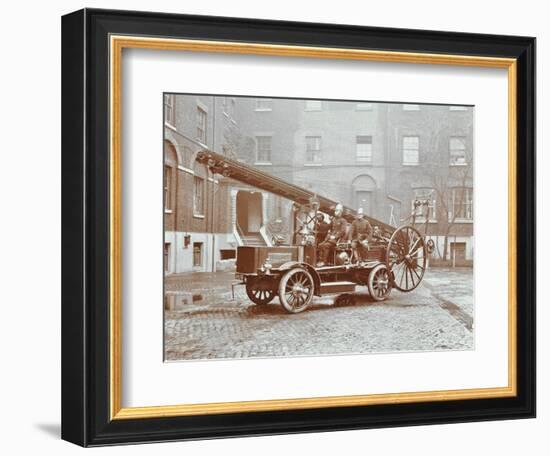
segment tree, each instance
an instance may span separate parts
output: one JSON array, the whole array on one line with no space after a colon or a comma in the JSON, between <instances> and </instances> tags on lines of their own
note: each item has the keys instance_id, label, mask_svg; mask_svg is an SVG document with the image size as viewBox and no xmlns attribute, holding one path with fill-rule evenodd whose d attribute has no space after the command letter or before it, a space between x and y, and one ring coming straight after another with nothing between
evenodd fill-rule
<instances>
[{"instance_id":1,"label":"tree","mask_svg":"<svg viewBox=\"0 0 550 456\"><path fill-rule=\"evenodd\" d=\"M465 115L460 112L454 112L449 110L446 115L431 111L422 117L423 129L428 132L422 150L425 154L423 167L427 183L435 193L437 218L439 231L443 236L443 252L437 249L439 257L444 260L448 258L449 244L449 238L458 222L471 216L472 206L473 157L471 140L472 136L472 116L468 115L465 121L458 121L456 117Z\"/></svg>"}]
</instances>

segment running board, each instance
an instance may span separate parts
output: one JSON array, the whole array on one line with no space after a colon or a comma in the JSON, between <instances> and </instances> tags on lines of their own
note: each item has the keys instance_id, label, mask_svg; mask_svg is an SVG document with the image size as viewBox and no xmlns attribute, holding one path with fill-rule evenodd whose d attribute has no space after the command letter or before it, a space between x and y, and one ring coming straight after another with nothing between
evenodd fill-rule
<instances>
[{"instance_id":1,"label":"running board","mask_svg":"<svg viewBox=\"0 0 550 456\"><path fill-rule=\"evenodd\" d=\"M344 281L338 282L331 282L321 283L320 290L321 294L326 294L347 293L354 292L356 288L357 284L352 282Z\"/></svg>"}]
</instances>

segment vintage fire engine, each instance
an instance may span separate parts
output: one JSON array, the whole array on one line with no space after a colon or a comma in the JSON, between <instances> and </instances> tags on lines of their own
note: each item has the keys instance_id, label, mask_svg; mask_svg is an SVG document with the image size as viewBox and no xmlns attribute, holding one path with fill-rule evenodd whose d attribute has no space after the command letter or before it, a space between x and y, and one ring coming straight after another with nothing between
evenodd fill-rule
<instances>
[{"instance_id":1,"label":"vintage fire engine","mask_svg":"<svg viewBox=\"0 0 550 456\"><path fill-rule=\"evenodd\" d=\"M412 215L412 223L397 228L365 215L375 231L369 243L367 257L359 261L349 240L343 240L337 244L332 264L317 268L317 248L315 241L317 213L323 213L332 216L337 203L331 200L240 162L209 150L201 150L197 156L197 161L206 165L213 172L293 201L293 233L290 245L278 245L277 238L267 246L238 246L236 260L236 276L245 287L249 299L257 305L267 305L278 295L282 308L291 313L298 313L307 309L314 297L326 294L339 294L339 302L353 300L352 293L358 285L365 286L374 301L385 301L393 288L408 293L418 287L423 278L427 265L427 257L433 248L433 241L426 239L415 226L415 210ZM350 223L356 218L356 212L344 206L343 217ZM414 209L428 209L428 200L416 200ZM428 226L426 215L425 231Z\"/></svg>"}]
</instances>

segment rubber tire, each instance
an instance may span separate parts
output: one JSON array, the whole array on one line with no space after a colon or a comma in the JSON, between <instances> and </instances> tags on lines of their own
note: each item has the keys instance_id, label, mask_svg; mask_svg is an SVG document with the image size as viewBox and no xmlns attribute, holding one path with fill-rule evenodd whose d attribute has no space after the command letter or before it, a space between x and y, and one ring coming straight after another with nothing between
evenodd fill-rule
<instances>
[{"instance_id":1,"label":"rubber tire","mask_svg":"<svg viewBox=\"0 0 550 456\"><path fill-rule=\"evenodd\" d=\"M314 296L314 282L313 278L310 273L306 270L301 268L294 268L285 273L282 277L279 284L279 298L281 306L289 313L298 313L302 312L308 308L312 301ZM306 300L304 304L300 307L296 308L292 307L286 300L285 295L286 290L286 286L290 278L298 273L302 273L306 278L309 283L309 295Z\"/></svg>"}]
</instances>

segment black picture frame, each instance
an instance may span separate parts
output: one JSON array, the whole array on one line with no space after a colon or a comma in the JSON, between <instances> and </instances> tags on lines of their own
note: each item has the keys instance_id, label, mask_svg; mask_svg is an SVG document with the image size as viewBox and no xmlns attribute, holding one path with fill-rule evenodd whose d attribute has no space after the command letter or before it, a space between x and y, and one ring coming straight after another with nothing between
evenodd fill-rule
<instances>
[{"instance_id":1,"label":"black picture frame","mask_svg":"<svg viewBox=\"0 0 550 456\"><path fill-rule=\"evenodd\" d=\"M90 9L85 9L64 16L62 20L62 438L84 447L128 443L341 430L535 417L535 92L535 38L528 37L489 35L231 18ZM246 42L423 53L517 58L517 221L517 281L517 393L515 397L323 408L118 420L110 420L109 296L110 292L109 247L109 38L112 34Z\"/></svg>"}]
</instances>

